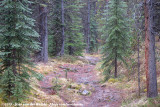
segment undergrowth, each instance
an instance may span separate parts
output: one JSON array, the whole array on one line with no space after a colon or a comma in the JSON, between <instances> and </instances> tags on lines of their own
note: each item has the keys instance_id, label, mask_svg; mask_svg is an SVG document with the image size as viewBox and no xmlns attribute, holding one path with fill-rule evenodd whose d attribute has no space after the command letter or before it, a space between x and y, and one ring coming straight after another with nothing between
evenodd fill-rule
<instances>
[{"instance_id":1,"label":"undergrowth","mask_svg":"<svg viewBox=\"0 0 160 107\"><path fill-rule=\"evenodd\" d=\"M59 61L69 63L75 63L78 59L79 58L75 56L65 55L61 57L60 56L56 57L56 60Z\"/></svg>"}]
</instances>

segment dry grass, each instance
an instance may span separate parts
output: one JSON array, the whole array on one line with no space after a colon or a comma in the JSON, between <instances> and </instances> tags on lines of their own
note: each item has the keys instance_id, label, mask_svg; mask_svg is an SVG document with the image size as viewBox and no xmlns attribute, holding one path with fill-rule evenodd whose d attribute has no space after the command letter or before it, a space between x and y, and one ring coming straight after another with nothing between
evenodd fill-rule
<instances>
[{"instance_id":1,"label":"dry grass","mask_svg":"<svg viewBox=\"0 0 160 107\"><path fill-rule=\"evenodd\" d=\"M28 97L30 98L23 103L43 103L48 104L52 103L57 104L62 104L63 102L63 100L57 95L48 95L40 89L39 81L37 79L33 78L32 79L31 85L33 89L31 92L31 95Z\"/></svg>"}]
</instances>

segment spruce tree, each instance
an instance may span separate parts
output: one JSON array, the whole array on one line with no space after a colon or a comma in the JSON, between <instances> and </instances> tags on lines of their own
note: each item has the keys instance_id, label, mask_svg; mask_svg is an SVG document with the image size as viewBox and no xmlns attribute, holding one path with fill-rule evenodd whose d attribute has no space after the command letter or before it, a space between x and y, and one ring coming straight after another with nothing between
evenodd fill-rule
<instances>
[{"instance_id":1,"label":"spruce tree","mask_svg":"<svg viewBox=\"0 0 160 107\"><path fill-rule=\"evenodd\" d=\"M81 25L82 19L81 21L80 14L81 4L82 4L80 0L64 0L64 26L62 23L62 18L61 5L62 5L60 0L53 0L52 7L53 7L50 15L51 17L51 24L49 28L50 30L50 34L49 38L51 38L49 41L49 51L51 55L58 55L61 50L62 45L63 41L62 32L62 24L64 27L65 42L64 48L65 54L74 55L81 55L84 47L83 39L83 35L81 30L82 28L82 23ZM52 48L52 49L50 48L51 46Z\"/></svg>"},{"instance_id":2,"label":"spruce tree","mask_svg":"<svg viewBox=\"0 0 160 107\"><path fill-rule=\"evenodd\" d=\"M65 20L66 18L65 22L65 26L66 32L65 30L66 34L65 32L66 38L66 45L65 49L67 54L72 55L81 55L82 53L82 51L84 47L83 38L83 34L81 32L82 26L81 21L82 21L80 17L80 12L81 4L82 4L80 0L74 1L76 0L67 0L66 3L66 9Z\"/></svg>"},{"instance_id":3,"label":"spruce tree","mask_svg":"<svg viewBox=\"0 0 160 107\"><path fill-rule=\"evenodd\" d=\"M127 58L128 49L130 45L129 27L127 23L128 22L127 18L126 9L127 6L125 2L122 1L124 0L110 0L108 4L106 16L107 16L106 22L105 26L103 26L104 33L103 38L105 41L105 42L102 49L103 57L103 62L102 67L104 70L104 74L106 74L106 80L109 75L114 65L115 69L114 76L117 77L117 66L118 68L117 62L120 61L124 63L125 65L127 64L125 60L126 56Z\"/></svg>"},{"instance_id":4,"label":"spruce tree","mask_svg":"<svg viewBox=\"0 0 160 107\"><path fill-rule=\"evenodd\" d=\"M98 33L97 26L98 28L97 20L97 16L96 18L97 13L96 10L97 12L96 7L96 3L95 0L92 4L91 2L91 10L90 15L91 13L90 18L90 50L89 48L90 52L94 52L98 51L98 40L97 42L98 37Z\"/></svg>"},{"instance_id":5,"label":"spruce tree","mask_svg":"<svg viewBox=\"0 0 160 107\"><path fill-rule=\"evenodd\" d=\"M1 15L0 18L1 22L0 29L0 57L2 60L2 65L0 69L1 78L0 83L0 88L2 88L2 93L3 97L6 102L19 102L23 101L26 97L31 88L29 85L30 74L35 72L30 69L33 65L29 57L30 57L30 53L34 50L40 49L38 43L34 40L39 36L38 34L33 28L34 24L34 20L28 16L33 12L30 11L32 10L27 7L33 2L31 2L27 0L2 0L4 1L0 1L0 11Z\"/></svg>"},{"instance_id":6,"label":"spruce tree","mask_svg":"<svg viewBox=\"0 0 160 107\"><path fill-rule=\"evenodd\" d=\"M49 15L50 19L48 25L49 23L49 51L50 55L54 56L59 55L57 54L61 51L62 43L62 29L61 25L62 27L61 21L62 23L61 16L61 1L59 0L53 0L51 4L52 4L51 8L50 9L51 11Z\"/></svg>"}]
</instances>

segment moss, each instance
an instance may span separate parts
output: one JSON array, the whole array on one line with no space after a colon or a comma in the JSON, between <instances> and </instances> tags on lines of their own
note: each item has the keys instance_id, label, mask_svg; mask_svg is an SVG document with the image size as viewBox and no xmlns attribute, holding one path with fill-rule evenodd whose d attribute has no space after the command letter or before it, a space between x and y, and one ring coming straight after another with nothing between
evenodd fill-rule
<instances>
[{"instance_id":1,"label":"moss","mask_svg":"<svg viewBox=\"0 0 160 107\"><path fill-rule=\"evenodd\" d=\"M91 96L92 94L92 92L90 90L88 95Z\"/></svg>"},{"instance_id":2,"label":"moss","mask_svg":"<svg viewBox=\"0 0 160 107\"><path fill-rule=\"evenodd\" d=\"M69 85L69 88L78 90L81 89L82 86L80 84L72 83Z\"/></svg>"},{"instance_id":3,"label":"moss","mask_svg":"<svg viewBox=\"0 0 160 107\"><path fill-rule=\"evenodd\" d=\"M43 73L47 75L48 73L49 72L45 72Z\"/></svg>"},{"instance_id":4,"label":"moss","mask_svg":"<svg viewBox=\"0 0 160 107\"><path fill-rule=\"evenodd\" d=\"M131 86L131 84L126 84L125 86L126 88L130 88Z\"/></svg>"},{"instance_id":5,"label":"moss","mask_svg":"<svg viewBox=\"0 0 160 107\"><path fill-rule=\"evenodd\" d=\"M47 5L45 4L40 4L41 7L47 7Z\"/></svg>"},{"instance_id":6,"label":"moss","mask_svg":"<svg viewBox=\"0 0 160 107\"><path fill-rule=\"evenodd\" d=\"M4 103L2 99L0 97L0 105L2 105Z\"/></svg>"},{"instance_id":7,"label":"moss","mask_svg":"<svg viewBox=\"0 0 160 107\"><path fill-rule=\"evenodd\" d=\"M119 81L118 80L113 78L111 78L107 81L110 83L114 83Z\"/></svg>"},{"instance_id":8,"label":"moss","mask_svg":"<svg viewBox=\"0 0 160 107\"><path fill-rule=\"evenodd\" d=\"M147 89L144 89L144 92L147 92Z\"/></svg>"}]
</instances>

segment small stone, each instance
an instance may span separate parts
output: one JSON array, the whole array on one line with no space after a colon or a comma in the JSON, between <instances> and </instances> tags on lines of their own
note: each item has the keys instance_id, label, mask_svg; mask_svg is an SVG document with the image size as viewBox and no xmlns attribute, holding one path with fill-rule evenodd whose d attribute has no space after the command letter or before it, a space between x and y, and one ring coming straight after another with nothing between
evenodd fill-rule
<instances>
[{"instance_id":1,"label":"small stone","mask_svg":"<svg viewBox=\"0 0 160 107\"><path fill-rule=\"evenodd\" d=\"M69 91L72 89L68 88Z\"/></svg>"},{"instance_id":2,"label":"small stone","mask_svg":"<svg viewBox=\"0 0 160 107\"><path fill-rule=\"evenodd\" d=\"M84 90L84 92L83 90L81 94L84 95L88 95L90 92L86 90Z\"/></svg>"},{"instance_id":3,"label":"small stone","mask_svg":"<svg viewBox=\"0 0 160 107\"><path fill-rule=\"evenodd\" d=\"M101 87L106 87L105 83L104 85L101 85Z\"/></svg>"}]
</instances>

